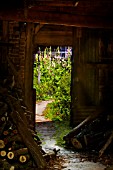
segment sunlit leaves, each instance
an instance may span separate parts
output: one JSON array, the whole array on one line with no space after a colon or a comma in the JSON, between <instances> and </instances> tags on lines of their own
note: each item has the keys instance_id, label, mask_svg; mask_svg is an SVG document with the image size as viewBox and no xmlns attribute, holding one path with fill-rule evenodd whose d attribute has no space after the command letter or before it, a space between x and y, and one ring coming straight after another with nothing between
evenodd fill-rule
<instances>
[{"instance_id":1,"label":"sunlit leaves","mask_svg":"<svg viewBox=\"0 0 113 170\"><path fill-rule=\"evenodd\" d=\"M45 57L41 57L40 55L40 58L36 60L34 71L34 86L36 89L36 96L37 100L45 100L54 99L54 102L50 104L49 105L49 110L46 114L47 117L54 120L59 120L61 121L68 118L70 114L70 103L71 99L70 94L71 74L71 62L69 57L67 60L56 59L52 59L51 61L51 58L46 56ZM40 84L36 83L38 82L39 71L41 73L40 78Z\"/></svg>"}]
</instances>

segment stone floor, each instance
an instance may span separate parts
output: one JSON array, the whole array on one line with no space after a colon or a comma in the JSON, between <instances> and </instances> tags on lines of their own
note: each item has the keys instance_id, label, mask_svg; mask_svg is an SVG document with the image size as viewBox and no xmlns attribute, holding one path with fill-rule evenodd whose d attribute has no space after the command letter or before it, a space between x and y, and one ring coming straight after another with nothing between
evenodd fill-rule
<instances>
[{"instance_id":1,"label":"stone floor","mask_svg":"<svg viewBox=\"0 0 113 170\"><path fill-rule=\"evenodd\" d=\"M54 166L53 170L55 169L58 170L94 170L106 170L107 164L106 164L101 160L95 159L94 161L94 157L95 156L91 155L90 156L85 153L79 153L75 151L61 147L56 144L56 141L54 136L56 129L55 130L55 125L53 121L50 121L44 118L43 111L45 109L48 102L41 102L43 103L38 103L36 107L36 130L39 135L40 138L42 142L42 147L46 152L50 152L51 151L55 148L60 150L58 153L59 156L63 157L62 161L61 162L62 165L60 167L55 165ZM111 170L113 170L112 168Z\"/></svg>"}]
</instances>

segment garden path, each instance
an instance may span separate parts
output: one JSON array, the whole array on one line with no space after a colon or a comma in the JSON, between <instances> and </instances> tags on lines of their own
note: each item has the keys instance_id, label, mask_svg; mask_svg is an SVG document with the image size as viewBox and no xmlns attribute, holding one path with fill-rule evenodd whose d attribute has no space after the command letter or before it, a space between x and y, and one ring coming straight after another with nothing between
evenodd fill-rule
<instances>
[{"instance_id":1,"label":"garden path","mask_svg":"<svg viewBox=\"0 0 113 170\"><path fill-rule=\"evenodd\" d=\"M35 122L43 122L50 121L50 119L45 118L43 114L43 112L46 108L47 104L52 102L54 100L49 100L45 101L41 101L36 103L36 107L35 114L36 112L35 118Z\"/></svg>"}]
</instances>

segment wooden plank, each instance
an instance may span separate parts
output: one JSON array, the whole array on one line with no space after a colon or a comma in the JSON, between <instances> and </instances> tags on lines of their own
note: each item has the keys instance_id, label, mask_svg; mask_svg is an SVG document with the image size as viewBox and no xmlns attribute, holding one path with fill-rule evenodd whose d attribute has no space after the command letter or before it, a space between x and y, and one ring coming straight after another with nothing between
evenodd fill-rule
<instances>
[{"instance_id":1,"label":"wooden plank","mask_svg":"<svg viewBox=\"0 0 113 170\"><path fill-rule=\"evenodd\" d=\"M58 45L63 46L72 46L72 35L71 31L70 33L63 31L65 32L61 31L53 31L49 32L47 31L44 31L40 32L36 35L34 39L34 43L40 45L45 45L49 46L47 45L56 46Z\"/></svg>"},{"instance_id":2,"label":"wooden plank","mask_svg":"<svg viewBox=\"0 0 113 170\"><path fill-rule=\"evenodd\" d=\"M57 30L53 30L54 28L54 26L52 30L46 30L46 28L38 33L38 37L39 35L43 36L46 36L46 34L50 36L54 36L52 35L57 36L57 35L60 36L72 36L72 30L65 30L67 31L63 30L60 30L60 29L56 31Z\"/></svg>"},{"instance_id":3,"label":"wooden plank","mask_svg":"<svg viewBox=\"0 0 113 170\"><path fill-rule=\"evenodd\" d=\"M20 133L23 140L26 146L28 147L29 151L34 159L37 166L41 169L47 168L46 167L46 163L44 159L40 150L40 148L36 143L33 138L31 134L28 130L22 119L21 117L20 119L20 116L18 112L14 113L16 112L12 112L11 116L13 120L17 126L19 133Z\"/></svg>"},{"instance_id":4,"label":"wooden plank","mask_svg":"<svg viewBox=\"0 0 113 170\"><path fill-rule=\"evenodd\" d=\"M52 0L39 0L37 1L35 0L34 3L36 5L50 6L59 6L57 7L61 6L68 7L72 7L77 6L78 2L77 4L77 0L73 1L68 0L64 1L66 0L56 0L58 1Z\"/></svg>"},{"instance_id":5,"label":"wooden plank","mask_svg":"<svg viewBox=\"0 0 113 170\"><path fill-rule=\"evenodd\" d=\"M98 28L113 28L113 18L108 17L94 16L86 15L88 16L82 15L77 15L69 13L69 14L57 12L39 11L37 9L29 8L27 11L27 17L25 18L24 14L24 10L8 10L10 9L5 10L5 9L0 11L0 20L7 20L16 21L27 22L31 22L45 24L55 24L71 26L81 27Z\"/></svg>"},{"instance_id":6,"label":"wooden plank","mask_svg":"<svg viewBox=\"0 0 113 170\"><path fill-rule=\"evenodd\" d=\"M101 149L99 152L99 157L101 157L107 148L111 143L113 140L113 131L112 131L110 136L105 144Z\"/></svg>"},{"instance_id":7,"label":"wooden plank","mask_svg":"<svg viewBox=\"0 0 113 170\"><path fill-rule=\"evenodd\" d=\"M72 80L71 83L71 114L70 112L71 116L70 121L72 127L74 123L74 118L75 116L77 120L77 116L78 116L76 111L78 106L78 72L79 56L79 45L76 33L77 33L77 29L75 27L73 30L73 43L72 41L73 45L73 50L71 59L72 65L71 80Z\"/></svg>"}]
</instances>

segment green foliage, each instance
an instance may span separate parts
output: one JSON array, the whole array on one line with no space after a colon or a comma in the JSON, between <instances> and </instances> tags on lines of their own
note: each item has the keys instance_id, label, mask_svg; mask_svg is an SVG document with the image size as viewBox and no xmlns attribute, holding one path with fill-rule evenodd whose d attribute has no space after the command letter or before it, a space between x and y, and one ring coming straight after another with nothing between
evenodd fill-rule
<instances>
[{"instance_id":1,"label":"green foliage","mask_svg":"<svg viewBox=\"0 0 113 170\"><path fill-rule=\"evenodd\" d=\"M36 99L39 100L47 100L52 99L55 101L51 103L49 103L47 108L45 112L45 116L53 120L59 120L61 121L65 119L69 118L70 114L70 103L71 99L70 94L71 73L71 63L70 58L69 56L67 60L54 59L54 57L51 61L50 58L47 54L47 48L45 53L45 50L44 53L44 57L41 56L37 56L35 64L36 67L34 69L34 88L36 88ZM41 76L40 74L41 72ZM39 79L40 77L40 81Z\"/></svg>"},{"instance_id":2,"label":"green foliage","mask_svg":"<svg viewBox=\"0 0 113 170\"><path fill-rule=\"evenodd\" d=\"M54 134L55 140L56 138L57 145L61 146L65 145L65 140L64 142L63 137L69 133L72 129L69 124L69 121L62 121L64 122L55 121L56 133Z\"/></svg>"}]
</instances>

